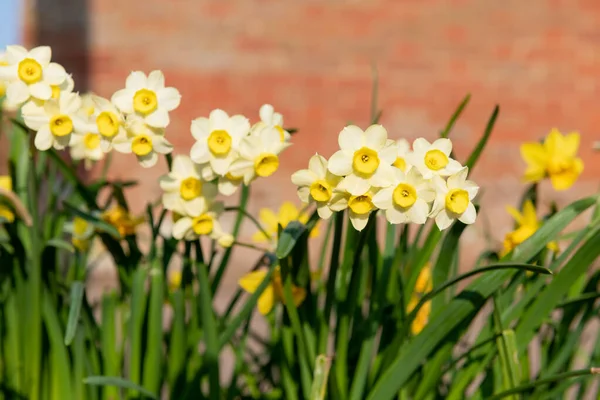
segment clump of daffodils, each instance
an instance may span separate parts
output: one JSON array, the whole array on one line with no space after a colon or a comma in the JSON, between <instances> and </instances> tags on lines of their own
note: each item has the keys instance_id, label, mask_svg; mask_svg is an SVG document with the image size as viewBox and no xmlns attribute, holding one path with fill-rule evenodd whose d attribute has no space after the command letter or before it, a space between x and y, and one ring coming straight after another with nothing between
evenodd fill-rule
<instances>
[{"instance_id":1,"label":"clump of daffodils","mask_svg":"<svg viewBox=\"0 0 600 400\"><path fill-rule=\"evenodd\" d=\"M328 159L316 153L310 160L308 169L298 171L292 175L292 182L298 186L298 196L305 203L314 203L321 218L327 219L335 212L347 209L353 226L359 231L364 229L372 212L380 210L391 224L410 223L423 224L429 219L434 219L439 229L446 229L456 220L471 225L477 217L473 201L479 189L475 183L467 179L468 169L451 157L452 143L449 139L441 138L431 143L422 138L416 139L411 149L407 141L403 139L397 141L389 139L386 129L380 125L372 125L364 131L356 126L348 126L341 131L338 138L340 149Z\"/></svg>"}]
</instances>

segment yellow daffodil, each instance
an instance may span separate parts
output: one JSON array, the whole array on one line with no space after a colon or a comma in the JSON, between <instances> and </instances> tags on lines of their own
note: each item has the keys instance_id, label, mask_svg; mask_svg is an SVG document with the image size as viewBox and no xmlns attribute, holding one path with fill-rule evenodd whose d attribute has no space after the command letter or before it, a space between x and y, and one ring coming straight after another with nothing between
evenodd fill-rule
<instances>
[{"instance_id":1,"label":"yellow daffodil","mask_svg":"<svg viewBox=\"0 0 600 400\"><path fill-rule=\"evenodd\" d=\"M279 267L276 268L272 275L270 284L265 289L258 299L258 309L261 314L266 315L272 310L276 302L283 302L284 297L283 292L283 286ZM239 284L243 289L249 293L254 293L259 286L264 280L267 274L267 270L262 270L254 271L247 274L239 280ZM303 302L306 296L305 289L292 285L292 295L296 308Z\"/></svg>"},{"instance_id":2,"label":"yellow daffodil","mask_svg":"<svg viewBox=\"0 0 600 400\"><path fill-rule=\"evenodd\" d=\"M435 175L433 178L433 185L436 192L436 198L430 215L435 217L436 224L440 230L446 229L457 219L465 224L471 224L475 222L476 216L476 211L472 201L478 193L479 188L474 182L467 180L468 168L464 167L456 173L450 176L445 181L442 177Z\"/></svg>"},{"instance_id":3,"label":"yellow daffodil","mask_svg":"<svg viewBox=\"0 0 600 400\"><path fill-rule=\"evenodd\" d=\"M397 167L394 172L394 178L390 187L384 188L377 192L373 197L373 204L380 209L385 211L386 218L391 224L408 223L425 224L430 211L430 205L435 199L435 192L431 187L429 182L425 181L417 169L411 168L407 174Z\"/></svg>"},{"instance_id":4,"label":"yellow daffodil","mask_svg":"<svg viewBox=\"0 0 600 400\"><path fill-rule=\"evenodd\" d=\"M135 234L136 227L144 221L144 217L135 217L122 207L117 205L101 214L101 218L105 221L116 227L121 237L129 236Z\"/></svg>"},{"instance_id":5,"label":"yellow daffodil","mask_svg":"<svg viewBox=\"0 0 600 400\"><path fill-rule=\"evenodd\" d=\"M22 107L23 118L26 125L31 129L37 132L35 136L34 143L36 148L41 151L45 151L53 147L58 150L62 150L70 143L71 135L75 132L84 133L86 126L79 113L81 105L81 97L76 93L62 93L58 100L50 100L41 105L31 102Z\"/></svg>"},{"instance_id":6,"label":"yellow daffodil","mask_svg":"<svg viewBox=\"0 0 600 400\"><path fill-rule=\"evenodd\" d=\"M181 96L178 90L172 87L165 87L165 79L163 74L160 70L156 70L147 75L140 71L135 71L130 74L126 81L126 87L114 93L111 99L112 103L122 112L126 114L133 114L142 119L144 123L153 128L165 128L170 124L169 112L177 108L180 104Z\"/></svg>"},{"instance_id":7,"label":"yellow daffodil","mask_svg":"<svg viewBox=\"0 0 600 400\"><path fill-rule=\"evenodd\" d=\"M431 291L433 286L431 271L431 263L427 263L420 272L416 282L413 294L407 308L410 313L416 306L423 295ZM418 311L411 325L411 330L414 335L420 333L427 323L431 312L431 302L429 301L424 303Z\"/></svg>"},{"instance_id":8,"label":"yellow daffodil","mask_svg":"<svg viewBox=\"0 0 600 400\"><path fill-rule=\"evenodd\" d=\"M74 247L80 251L88 251L94 231L93 225L84 219L80 217L75 217L71 223L66 224L65 230L71 234L71 241Z\"/></svg>"},{"instance_id":9,"label":"yellow daffodil","mask_svg":"<svg viewBox=\"0 0 600 400\"><path fill-rule=\"evenodd\" d=\"M46 46L42 46L34 48L29 51L22 46L12 45L6 47L6 56L5 60L6 65L0 66L0 79L6 83L6 102L10 105L15 106L19 106L31 99L46 101L52 98L53 86L59 86L63 84L67 78L67 74L64 68L60 65L56 63L50 62L52 56L50 47Z\"/></svg>"},{"instance_id":10,"label":"yellow daffodil","mask_svg":"<svg viewBox=\"0 0 600 400\"><path fill-rule=\"evenodd\" d=\"M275 128L279 132L281 141L289 141L291 137L290 133L283 128L283 118L282 114L275 112L273 106L269 104L265 104L259 109L259 114L261 121L254 126L251 130L252 134L262 125L264 125Z\"/></svg>"},{"instance_id":11,"label":"yellow daffodil","mask_svg":"<svg viewBox=\"0 0 600 400\"><path fill-rule=\"evenodd\" d=\"M503 256L509 253L517 246L523 242L535 233L541 225L541 221L538 219L536 209L532 201L528 199L523 205L523 209L521 213L516 209L512 207L507 207L507 211L515 220L517 224L515 230L506 234L503 244L503 250L500 254ZM558 244L555 242L550 242L547 247L551 250L558 252Z\"/></svg>"},{"instance_id":12,"label":"yellow daffodil","mask_svg":"<svg viewBox=\"0 0 600 400\"><path fill-rule=\"evenodd\" d=\"M457 173L462 167L458 162L450 157L452 150L452 142L448 139L444 138L436 139L433 143L429 143L425 138L418 138L413 143L413 152L407 155L407 161L412 165L419 170L424 179L430 179L434 176L448 176Z\"/></svg>"},{"instance_id":13,"label":"yellow daffodil","mask_svg":"<svg viewBox=\"0 0 600 400\"><path fill-rule=\"evenodd\" d=\"M11 207L4 203L3 199L0 196L0 223L5 221L11 223L15 221L15 215ZM0 188L8 192L12 192L12 180L10 176L0 176Z\"/></svg>"},{"instance_id":14,"label":"yellow daffodil","mask_svg":"<svg viewBox=\"0 0 600 400\"><path fill-rule=\"evenodd\" d=\"M242 138L249 134L250 126L248 119L241 115L235 115L230 117L224 110L216 109L211 112L208 118L201 117L192 121L191 126L191 132L196 142L192 147L190 151L191 159L198 164L209 164L211 168L217 176L223 176L228 173L231 165L238 157L238 151Z\"/></svg>"},{"instance_id":15,"label":"yellow daffodil","mask_svg":"<svg viewBox=\"0 0 600 400\"><path fill-rule=\"evenodd\" d=\"M291 145L290 143L281 141L279 132L273 127L265 126L259 128L253 135L244 137L240 143L239 153L240 157L232 163L229 172L234 176L239 177L243 177L244 184L248 185L257 177L267 177L276 172L279 167L279 154Z\"/></svg>"},{"instance_id":16,"label":"yellow daffodil","mask_svg":"<svg viewBox=\"0 0 600 400\"><path fill-rule=\"evenodd\" d=\"M203 197L211 200L217 195L217 187L213 183L205 181L202 177L200 166L194 163L188 156L182 155L174 156L171 172L167 175L160 178L159 182L161 187L164 192L162 199L163 204L166 209L174 211L180 214L187 214L198 208L199 205L194 203L201 202Z\"/></svg>"},{"instance_id":17,"label":"yellow daffodil","mask_svg":"<svg viewBox=\"0 0 600 400\"><path fill-rule=\"evenodd\" d=\"M386 129L380 125L372 125L364 132L359 127L351 125L344 128L340 133L338 137L339 150L330 157L328 164L328 170L335 175L344 177L338 187L349 192L353 196L363 195L373 187L384 187L389 186L393 173L392 163L396 160L397 148L388 144Z\"/></svg>"},{"instance_id":18,"label":"yellow daffodil","mask_svg":"<svg viewBox=\"0 0 600 400\"><path fill-rule=\"evenodd\" d=\"M197 239L202 236L207 236L218 241L226 234L223 230L219 220L224 210L224 206L222 202L210 202L205 198L201 196L200 201L194 203L187 208L189 212L185 215L179 216L172 228L173 237L179 240L183 239L188 241Z\"/></svg>"},{"instance_id":19,"label":"yellow daffodil","mask_svg":"<svg viewBox=\"0 0 600 400\"><path fill-rule=\"evenodd\" d=\"M172 145L165 137L164 129L154 128L148 125L141 119L135 117L127 121L126 134L123 136L116 136L113 140L112 144L114 149L121 153L134 153L141 166L148 169L157 163L159 154L163 155L171 153L173 149Z\"/></svg>"},{"instance_id":20,"label":"yellow daffodil","mask_svg":"<svg viewBox=\"0 0 600 400\"><path fill-rule=\"evenodd\" d=\"M309 165L308 169L299 170L292 175L291 179L294 184L298 186L297 192L301 201L305 203L316 203L319 216L324 219L328 219L333 213L330 207L330 202L333 196L334 190L342 179L342 177L337 176L328 171L328 163L326 159L318 154L314 154L309 161Z\"/></svg>"},{"instance_id":21,"label":"yellow daffodil","mask_svg":"<svg viewBox=\"0 0 600 400\"><path fill-rule=\"evenodd\" d=\"M284 202L279 209L277 215L270 208L264 208L259 211L259 218L263 227L269 235L268 237L261 231L256 232L253 236L253 240L257 242L276 242L278 234L278 225L280 225L284 228L292 221L299 221L304 224L308 223L309 217L307 214L301 214L301 210L295 206L292 202ZM319 235L318 224L310 233L310 237L315 237Z\"/></svg>"},{"instance_id":22,"label":"yellow daffodil","mask_svg":"<svg viewBox=\"0 0 600 400\"><path fill-rule=\"evenodd\" d=\"M91 132L88 132L84 134L73 133L69 144L70 154L73 160L84 160L85 169L88 170L92 167L93 163L104 158L104 153L100 147L101 138L99 134Z\"/></svg>"},{"instance_id":23,"label":"yellow daffodil","mask_svg":"<svg viewBox=\"0 0 600 400\"><path fill-rule=\"evenodd\" d=\"M527 165L524 177L525 181L534 183L539 181L548 176L555 190L566 190L572 186L584 169L583 161L577 155L580 139L579 133L573 132L563 136L557 129L553 129L545 139L543 144L532 142L524 143L521 147L521 154Z\"/></svg>"}]
</instances>

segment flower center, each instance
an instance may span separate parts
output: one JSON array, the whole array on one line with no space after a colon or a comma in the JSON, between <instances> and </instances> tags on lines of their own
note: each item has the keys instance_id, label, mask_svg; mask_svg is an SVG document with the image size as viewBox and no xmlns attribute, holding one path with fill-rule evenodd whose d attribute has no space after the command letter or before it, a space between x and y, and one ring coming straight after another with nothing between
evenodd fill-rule
<instances>
[{"instance_id":1,"label":"flower center","mask_svg":"<svg viewBox=\"0 0 600 400\"><path fill-rule=\"evenodd\" d=\"M261 153L254 163L254 168L257 175L261 177L267 177L273 174L278 168L279 164L279 160L277 155L270 153Z\"/></svg>"},{"instance_id":2,"label":"flower center","mask_svg":"<svg viewBox=\"0 0 600 400\"><path fill-rule=\"evenodd\" d=\"M73 223L73 234L80 237L84 235L86 232L88 228L88 222L84 219L79 217L75 217Z\"/></svg>"},{"instance_id":3,"label":"flower center","mask_svg":"<svg viewBox=\"0 0 600 400\"><path fill-rule=\"evenodd\" d=\"M448 164L449 160L447 156L440 150L434 149L435 150L430 150L426 153L424 158L425 164L428 168L432 170L437 171L443 168Z\"/></svg>"},{"instance_id":4,"label":"flower center","mask_svg":"<svg viewBox=\"0 0 600 400\"><path fill-rule=\"evenodd\" d=\"M405 159L401 157L397 157L395 161L394 161L392 165L398 168L404 172L406 172L406 163Z\"/></svg>"},{"instance_id":5,"label":"flower center","mask_svg":"<svg viewBox=\"0 0 600 400\"><path fill-rule=\"evenodd\" d=\"M132 142L131 148L134 153L139 156L144 156L150 153L153 149L152 141L150 137L144 134L140 134L135 136Z\"/></svg>"},{"instance_id":6,"label":"flower center","mask_svg":"<svg viewBox=\"0 0 600 400\"><path fill-rule=\"evenodd\" d=\"M140 89L135 93L133 101L133 106L135 111L143 115L147 115L153 112L157 109L158 104L157 97L154 91L146 89Z\"/></svg>"},{"instance_id":7,"label":"flower center","mask_svg":"<svg viewBox=\"0 0 600 400\"><path fill-rule=\"evenodd\" d=\"M56 115L51 118L50 123L50 128L51 132L54 136L61 137L68 135L73 132L73 125L72 121L70 117L66 115Z\"/></svg>"},{"instance_id":8,"label":"flower center","mask_svg":"<svg viewBox=\"0 0 600 400\"><path fill-rule=\"evenodd\" d=\"M114 113L107 111L103 111L105 112L100 113L96 119L96 123L100 134L105 137L110 138L114 137L118 133L120 124L118 117Z\"/></svg>"},{"instance_id":9,"label":"flower center","mask_svg":"<svg viewBox=\"0 0 600 400\"><path fill-rule=\"evenodd\" d=\"M469 197L468 192L462 189L452 189L446 194L445 201L445 205L446 209L456 214L461 214L465 212L468 206L469 202Z\"/></svg>"},{"instance_id":10,"label":"flower center","mask_svg":"<svg viewBox=\"0 0 600 400\"><path fill-rule=\"evenodd\" d=\"M198 235L206 235L210 234L213 230L214 223L213 222L213 218L207 214L203 214L199 216L194 218L193 219L192 224L192 228L194 232Z\"/></svg>"},{"instance_id":11,"label":"flower center","mask_svg":"<svg viewBox=\"0 0 600 400\"><path fill-rule=\"evenodd\" d=\"M558 157L554 157L549 160L548 167L548 173L551 175L558 175L570 171L573 167L575 162L571 159L564 158Z\"/></svg>"},{"instance_id":12,"label":"flower center","mask_svg":"<svg viewBox=\"0 0 600 400\"><path fill-rule=\"evenodd\" d=\"M202 192L202 182L198 179L193 177L189 177L181 181L180 188L180 194L183 199L187 201L194 199L200 196Z\"/></svg>"},{"instance_id":13,"label":"flower center","mask_svg":"<svg viewBox=\"0 0 600 400\"><path fill-rule=\"evenodd\" d=\"M232 140L230 136L227 131L223 130L216 130L211 132L209 136L207 141L209 149L214 155L226 155L230 151L232 144Z\"/></svg>"},{"instance_id":14,"label":"flower center","mask_svg":"<svg viewBox=\"0 0 600 400\"><path fill-rule=\"evenodd\" d=\"M408 208L412 206L417 200L417 196L416 189L411 185L405 183L401 183L394 189L392 197L394 204L402 208Z\"/></svg>"},{"instance_id":15,"label":"flower center","mask_svg":"<svg viewBox=\"0 0 600 400\"><path fill-rule=\"evenodd\" d=\"M367 194L363 195L357 196L351 196L348 202L348 206L354 213L359 214L366 214L370 212L374 207L374 206L371 200L371 196Z\"/></svg>"},{"instance_id":16,"label":"flower center","mask_svg":"<svg viewBox=\"0 0 600 400\"><path fill-rule=\"evenodd\" d=\"M316 180L310 187L310 193L314 200L318 202L326 202L330 200L332 193L330 186L325 180Z\"/></svg>"},{"instance_id":17,"label":"flower center","mask_svg":"<svg viewBox=\"0 0 600 400\"><path fill-rule=\"evenodd\" d=\"M99 135L92 133L87 133L84 137L84 138L83 142L85 147L89 150L93 150L99 147L100 143L100 139Z\"/></svg>"},{"instance_id":18,"label":"flower center","mask_svg":"<svg viewBox=\"0 0 600 400\"><path fill-rule=\"evenodd\" d=\"M283 128L281 126L277 125L274 128L279 132L280 136L281 142L284 142L285 140L285 132Z\"/></svg>"},{"instance_id":19,"label":"flower center","mask_svg":"<svg viewBox=\"0 0 600 400\"><path fill-rule=\"evenodd\" d=\"M373 150L367 147L363 147L354 153L353 160L353 167L354 171L360 174L365 175L369 175L373 174L378 167L380 162L377 153Z\"/></svg>"},{"instance_id":20,"label":"flower center","mask_svg":"<svg viewBox=\"0 0 600 400\"><path fill-rule=\"evenodd\" d=\"M35 59L27 58L22 60L19 64L18 69L18 75L20 79L27 84L32 84L38 82L42 79L42 67Z\"/></svg>"},{"instance_id":21,"label":"flower center","mask_svg":"<svg viewBox=\"0 0 600 400\"><path fill-rule=\"evenodd\" d=\"M60 97L61 90L59 86L57 85L51 85L52 95L51 93L51 98L56 100L57 99Z\"/></svg>"}]
</instances>

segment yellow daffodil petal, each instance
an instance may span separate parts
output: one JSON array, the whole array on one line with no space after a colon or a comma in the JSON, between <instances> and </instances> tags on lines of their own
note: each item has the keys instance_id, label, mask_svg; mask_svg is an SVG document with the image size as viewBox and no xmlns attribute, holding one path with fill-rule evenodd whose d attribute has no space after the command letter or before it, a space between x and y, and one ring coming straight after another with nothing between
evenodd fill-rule
<instances>
[{"instance_id":1,"label":"yellow daffodil petal","mask_svg":"<svg viewBox=\"0 0 600 400\"><path fill-rule=\"evenodd\" d=\"M10 208L6 207L7 206L0 205L0 218L5 220L9 223L15 222L14 221L15 217L15 215Z\"/></svg>"},{"instance_id":2,"label":"yellow daffodil petal","mask_svg":"<svg viewBox=\"0 0 600 400\"><path fill-rule=\"evenodd\" d=\"M580 134L577 132L571 132L563 137L561 152L564 156L569 157L576 157L580 142Z\"/></svg>"},{"instance_id":3,"label":"yellow daffodil petal","mask_svg":"<svg viewBox=\"0 0 600 400\"><path fill-rule=\"evenodd\" d=\"M426 325L428 321L431 310L431 302L429 301L422 305L418 311L412 323L411 328L413 335L416 335L422 331Z\"/></svg>"},{"instance_id":4,"label":"yellow daffodil petal","mask_svg":"<svg viewBox=\"0 0 600 400\"><path fill-rule=\"evenodd\" d=\"M552 155L561 154L563 151L564 143L563 137L557 128L553 128L546 138L545 138L543 146L547 153L547 154Z\"/></svg>"},{"instance_id":5,"label":"yellow daffodil petal","mask_svg":"<svg viewBox=\"0 0 600 400\"><path fill-rule=\"evenodd\" d=\"M268 208L262 208L259 212L259 218L270 234L273 229L276 234L277 230L278 220L274 212Z\"/></svg>"},{"instance_id":6,"label":"yellow daffodil petal","mask_svg":"<svg viewBox=\"0 0 600 400\"><path fill-rule=\"evenodd\" d=\"M530 166L536 166L544 170L548 161L548 154L546 150L542 144L533 142L525 143L521 145L520 149L522 157Z\"/></svg>"},{"instance_id":7,"label":"yellow daffodil petal","mask_svg":"<svg viewBox=\"0 0 600 400\"><path fill-rule=\"evenodd\" d=\"M507 206L506 209L507 212L512 216L519 226L523 225L523 221L524 219L520 211L513 207L509 206Z\"/></svg>"},{"instance_id":8,"label":"yellow daffodil petal","mask_svg":"<svg viewBox=\"0 0 600 400\"><path fill-rule=\"evenodd\" d=\"M431 267L431 263L427 263L422 269L419 274L414 288L415 292L421 293L421 294L431 290L432 282Z\"/></svg>"},{"instance_id":9,"label":"yellow daffodil petal","mask_svg":"<svg viewBox=\"0 0 600 400\"><path fill-rule=\"evenodd\" d=\"M539 224L535 207L531 200L527 200L523 206L522 218L522 222L520 222L520 225L525 225L537 229Z\"/></svg>"},{"instance_id":10,"label":"yellow daffodil petal","mask_svg":"<svg viewBox=\"0 0 600 400\"><path fill-rule=\"evenodd\" d=\"M279 222L284 229L291 221L297 220L299 216L299 211L297 208L292 202L286 201L281 206L279 210Z\"/></svg>"},{"instance_id":11,"label":"yellow daffodil petal","mask_svg":"<svg viewBox=\"0 0 600 400\"><path fill-rule=\"evenodd\" d=\"M583 162L580 158L575 158L570 168L564 170L559 173L550 174L550 178L553 188L558 191L569 189L576 181L583 170L584 167Z\"/></svg>"},{"instance_id":12,"label":"yellow daffodil petal","mask_svg":"<svg viewBox=\"0 0 600 400\"><path fill-rule=\"evenodd\" d=\"M249 273L239 279L238 283L243 289L250 293L254 293L258 287L262 282L265 278L267 274L267 270L260 270L254 271Z\"/></svg>"},{"instance_id":13,"label":"yellow daffodil petal","mask_svg":"<svg viewBox=\"0 0 600 400\"><path fill-rule=\"evenodd\" d=\"M536 165L532 165L527 168L523 177L523 180L526 182L533 183L541 181L546 175L546 171L545 167L540 166Z\"/></svg>"},{"instance_id":14,"label":"yellow daffodil petal","mask_svg":"<svg viewBox=\"0 0 600 400\"><path fill-rule=\"evenodd\" d=\"M268 286L263 292L260 296L258 300L258 308L259 312L263 315L267 315L271 311L274 306L275 300L275 295L273 286Z\"/></svg>"}]
</instances>

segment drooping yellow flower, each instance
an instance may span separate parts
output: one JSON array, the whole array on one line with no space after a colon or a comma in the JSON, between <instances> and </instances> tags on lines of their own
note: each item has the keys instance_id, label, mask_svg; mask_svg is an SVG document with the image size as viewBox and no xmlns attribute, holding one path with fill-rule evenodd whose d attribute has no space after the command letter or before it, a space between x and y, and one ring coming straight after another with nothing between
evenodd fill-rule
<instances>
[{"instance_id":1,"label":"drooping yellow flower","mask_svg":"<svg viewBox=\"0 0 600 400\"><path fill-rule=\"evenodd\" d=\"M501 257L512 251L517 246L523 242L535 233L539 229L541 222L537 217L536 208L530 199L524 203L522 213L512 207L507 207L507 211L515 219L517 226L513 231L506 234L503 244L503 249L501 253ZM547 247L555 252L559 251L557 242L550 242Z\"/></svg>"},{"instance_id":2,"label":"drooping yellow flower","mask_svg":"<svg viewBox=\"0 0 600 400\"><path fill-rule=\"evenodd\" d=\"M579 133L573 132L563 136L557 129L553 129L545 139L543 144L532 142L524 143L521 147L521 154L527 165L524 177L525 181L533 183L541 181L544 177L549 177L555 190L565 190L571 187L577 179L583 170L584 166L583 161L577 155L580 139Z\"/></svg>"},{"instance_id":3,"label":"drooping yellow flower","mask_svg":"<svg viewBox=\"0 0 600 400\"><path fill-rule=\"evenodd\" d=\"M279 267L276 268L272 275L270 284L265 289L258 299L258 309L261 314L266 315L272 310L276 302L284 302L283 285ZM264 280L267 274L267 270L263 269L248 273L239 280L239 284L243 289L249 293L254 293L259 286ZM298 307L304 300L306 296L305 289L292 285L292 295L295 306Z\"/></svg>"},{"instance_id":4,"label":"drooping yellow flower","mask_svg":"<svg viewBox=\"0 0 600 400\"><path fill-rule=\"evenodd\" d=\"M278 224L284 228L292 221L298 221L304 224L308 223L309 217L307 214L301 214L301 209L297 208L292 202L287 201L283 203L276 214L270 208L262 208L259 213L259 218L265 230L269 235L268 237L261 231L256 232L253 236L253 240L257 242L274 242L277 240L278 230ZM315 237L319 235L318 224L310 233L310 237Z\"/></svg>"},{"instance_id":5,"label":"drooping yellow flower","mask_svg":"<svg viewBox=\"0 0 600 400\"><path fill-rule=\"evenodd\" d=\"M136 227L144 221L144 217L135 217L122 207L118 205L106 211L102 215L102 219L107 222L116 227L122 237L129 236L135 234Z\"/></svg>"},{"instance_id":6,"label":"drooping yellow flower","mask_svg":"<svg viewBox=\"0 0 600 400\"><path fill-rule=\"evenodd\" d=\"M423 295L432 290L432 284L433 286L431 271L431 263L427 263L420 272L416 282L414 291L410 301L407 307L409 314L414 309ZM431 311L431 301L426 301L418 311L411 325L411 332L415 335L422 331L428 321Z\"/></svg>"},{"instance_id":7,"label":"drooping yellow flower","mask_svg":"<svg viewBox=\"0 0 600 400\"><path fill-rule=\"evenodd\" d=\"M3 220L10 223L14 222L15 215L12 209L8 206L1 202L0 203L0 223ZM12 180L10 176L0 176L0 188L8 192L12 192Z\"/></svg>"}]
</instances>

